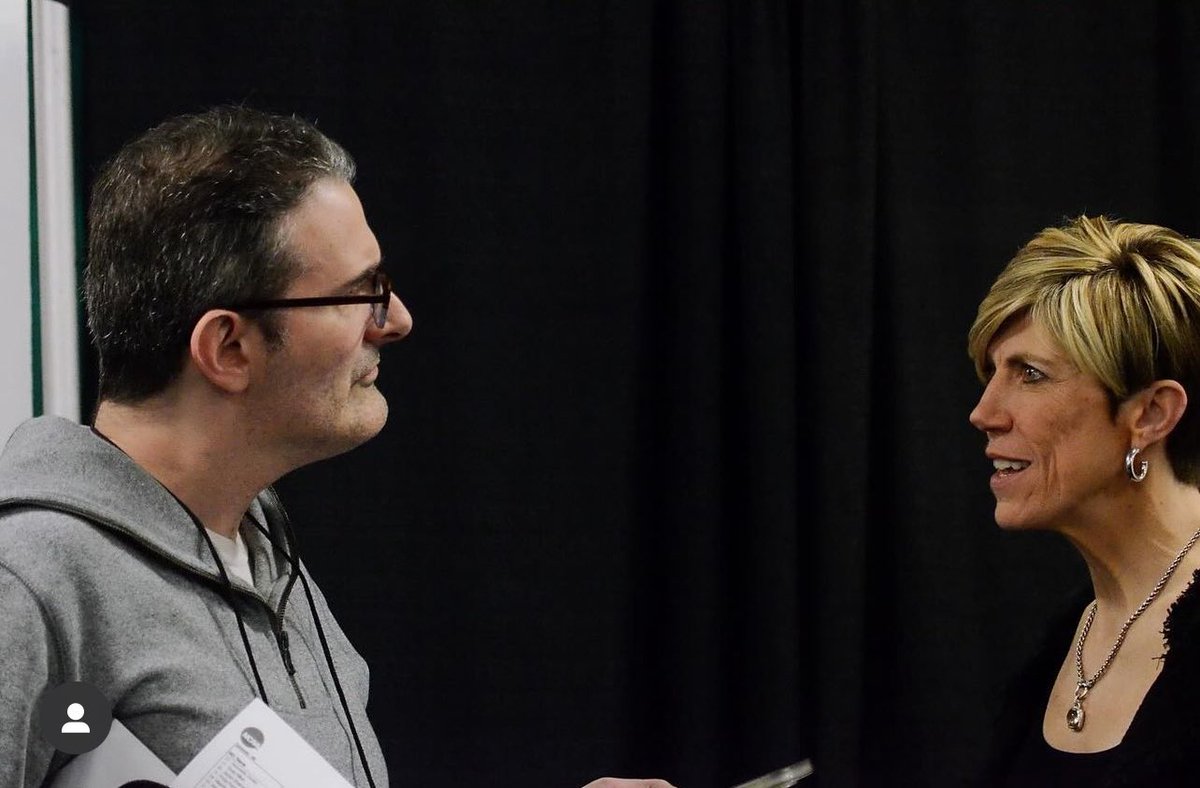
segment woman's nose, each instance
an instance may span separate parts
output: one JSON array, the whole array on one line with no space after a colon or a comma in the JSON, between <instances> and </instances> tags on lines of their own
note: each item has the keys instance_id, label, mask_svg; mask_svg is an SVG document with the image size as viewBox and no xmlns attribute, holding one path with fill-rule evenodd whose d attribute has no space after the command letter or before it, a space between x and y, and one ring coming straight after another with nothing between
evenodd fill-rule
<instances>
[{"instance_id":1,"label":"woman's nose","mask_svg":"<svg viewBox=\"0 0 1200 788\"><path fill-rule=\"evenodd\" d=\"M979 401L969 415L969 421L977 429L986 433L1005 430L1007 418L1003 409L1000 395L993 383L994 379L988 383L980 397Z\"/></svg>"}]
</instances>

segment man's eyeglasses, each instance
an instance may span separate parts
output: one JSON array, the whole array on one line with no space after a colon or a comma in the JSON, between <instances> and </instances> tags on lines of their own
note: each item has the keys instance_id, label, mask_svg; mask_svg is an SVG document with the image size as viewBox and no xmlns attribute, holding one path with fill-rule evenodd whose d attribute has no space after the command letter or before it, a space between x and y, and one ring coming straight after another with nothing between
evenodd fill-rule
<instances>
[{"instance_id":1,"label":"man's eyeglasses","mask_svg":"<svg viewBox=\"0 0 1200 788\"><path fill-rule=\"evenodd\" d=\"M386 323L387 313L392 291L392 285L389 277L381 270L375 270L372 279L372 295L357 295L299 298L274 299L244 302L233 305L221 307L235 312L269 309L330 306L334 305L371 304L371 319L377 328L383 328Z\"/></svg>"}]
</instances>

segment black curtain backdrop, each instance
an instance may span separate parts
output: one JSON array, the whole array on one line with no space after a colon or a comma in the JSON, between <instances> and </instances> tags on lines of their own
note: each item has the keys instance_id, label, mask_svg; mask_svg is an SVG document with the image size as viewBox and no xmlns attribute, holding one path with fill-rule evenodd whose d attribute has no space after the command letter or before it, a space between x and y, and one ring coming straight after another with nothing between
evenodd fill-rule
<instances>
[{"instance_id":1,"label":"black curtain backdrop","mask_svg":"<svg viewBox=\"0 0 1200 788\"><path fill-rule=\"evenodd\" d=\"M85 182L123 141L169 115L232 101L313 118L360 161L359 192L417 327L409 339L385 352L379 385L393 406L384 434L352 454L299 471L280 484L307 558L346 630L373 667L371 710L397 785L575 786L606 773L665 776L683 788L723 786L811 755L822 786L971 783L1007 673L1030 651L1044 623L1084 572L1067 547L1051 537L996 532L981 441L965 420L980 390L963 351L974 308L1005 261L1033 232L1070 214L1103 212L1199 234L1200 12L1192 3L776 2L511 2L408 0L399 3L95 0L72 6L81 60L79 157Z\"/></svg>"}]
</instances>

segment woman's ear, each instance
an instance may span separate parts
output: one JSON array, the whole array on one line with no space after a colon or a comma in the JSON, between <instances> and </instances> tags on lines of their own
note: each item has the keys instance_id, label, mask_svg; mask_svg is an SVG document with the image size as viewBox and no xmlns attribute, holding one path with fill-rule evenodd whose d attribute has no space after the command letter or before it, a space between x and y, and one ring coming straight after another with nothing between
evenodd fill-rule
<instances>
[{"instance_id":1,"label":"woman's ear","mask_svg":"<svg viewBox=\"0 0 1200 788\"><path fill-rule=\"evenodd\" d=\"M205 313L194 326L190 342L190 357L198 372L215 387L229 393L240 393L246 389L250 380L251 355L249 337L251 322L238 313L226 310L214 309Z\"/></svg>"},{"instance_id":2,"label":"woman's ear","mask_svg":"<svg viewBox=\"0 0 1200 788\"><path fill-rule=\"evenodd\" d=\"M1181 384L1173 380L1160 380L1152 383L1123 403L1122 408L1129 407L1130 426L1133 433L1133 445L1143 448L1165 439L1175 427L1184 413L1188 403L1187 393Z\"/></svg>"}]
</instances>

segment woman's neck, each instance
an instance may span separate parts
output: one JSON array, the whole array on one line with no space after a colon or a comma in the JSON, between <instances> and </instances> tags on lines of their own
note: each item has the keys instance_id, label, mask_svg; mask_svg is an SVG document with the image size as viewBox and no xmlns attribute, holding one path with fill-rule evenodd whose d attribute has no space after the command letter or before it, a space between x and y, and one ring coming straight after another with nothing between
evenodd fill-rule
<instances>
[{"instance_id":1,"label":"woman's neck","mask_svg":"<svg viewBox=\"0 0 1200 788\"><path fill-rule=\"evenodd\" d=\"M1104 516L1076 522L1062 531L1081 553L1087 565L1097 601L1097 616L1122 621L1146 599L1200 527L1200 489L1177 482L1174 478L1160 478L1152 484L1148 479L1144 489L1131 489L1123 501L1109 503ZM1192 568L1200 565L1200 548L1180 559L1180 566ZM1191 571L1180 573L1176 575L1190 576Z\"/></svg>"}]
</instances>

